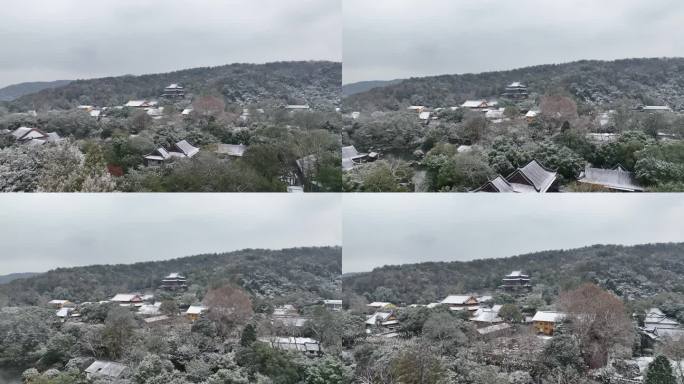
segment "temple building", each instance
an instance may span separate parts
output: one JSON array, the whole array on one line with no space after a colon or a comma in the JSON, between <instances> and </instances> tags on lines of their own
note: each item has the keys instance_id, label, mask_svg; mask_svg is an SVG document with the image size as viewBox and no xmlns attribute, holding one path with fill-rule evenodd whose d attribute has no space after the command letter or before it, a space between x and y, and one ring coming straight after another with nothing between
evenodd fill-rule
<instances>
[{"instance_id":1,"label":"temple building","mask_svg":"<svg viewBox=\"0 0 684 384\"><path fill-rule=\"evenodd\" d=\"M641 192L646 189L635 181L633 173L626 170L619 165L612 169L603 169L586 166L584 171L579 174L578 182L598 187L609 191L624 192Z\"/></svg>"},{"instance_id":2,"label":"temple building","mask_svg":"<svg viewBox=\"0 0 684 384\"><path fill-rule=\"evenodd\" d=\"M181 290L187 288L187 279L179 273L171 273L165 277L162 281L160 288L168 290Z\"/></svg>"},{"instance_id":3,"label":"temple building","mask_svg":"<svg viewBox=\"0 0 684 384\"><path fill-rule=\"evenodd\" d=\"M178 84L174 83L175 84L170 84L169 86L165 87L164 92L162 95L163 97L172 98L183 98L185 95L184 87L183 87Z\"/></svg>"},{"instance_id":4,"label":"temple building","mask_svg":"<svg viewBox=\"0 0 684 384\"><path fill-rule=\"evenodd\" d=\"M505 178L500 175L489 181L484 185L473 192L503 192L526 193L533 193L558 192L558 173L541 165L537 160L533 160L523 167L517 169Z\"/></svg>"},{"instance_id":5,"label":"temple building","mask_svg":"<svg viewBox=\"0 0 684 384\"><path fill-rule=\"evenodd\" d=\"M506 87L503 96L508 98L515 99L526 99L529 94L527 86L520 82L513 82Z\"/></svg>"},{"instance_id":6,"label":"temple building","mask_svg":"<svg viewBox=\"0 0 684 384\"><path fill-rule=\"evenodd\" d=\"M529 275L523 274L522 271L513 271L502 279L502 288L508 291L527 290L531 289L530 279Z\"/></svg>"}]
</instances>

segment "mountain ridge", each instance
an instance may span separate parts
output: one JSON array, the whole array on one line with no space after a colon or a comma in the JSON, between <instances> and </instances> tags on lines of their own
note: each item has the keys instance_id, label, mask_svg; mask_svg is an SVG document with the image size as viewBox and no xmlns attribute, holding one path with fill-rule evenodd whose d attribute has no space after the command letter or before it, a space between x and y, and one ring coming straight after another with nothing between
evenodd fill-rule
<instances>
[{"instance_id":1,"label":"mountain ridge","mask_svg":"<svg viewBox=\"0 0 684 384\"><path fill-rule=\"evenodd\" d=\"M630 246L612 245L596 245L566 250L549 250L493 259L482 259L469 261L431 262L378 267L369 272L344 275L344 289L359 294L372 294L380 287L391 289L403 302L410 303L431 302L442 298L449 294L479 291L493 291L499 286L502 277L514 270L522 270L531 276L533 282L558 290L586 281L598 283L626 298L640 298L671 291L684 292L684 260L681 256L684 251L684 243L656 243Z\"/></svg>"},{"instance_id":2,"label":"mountain ridge","mask_svg":"<svg viewBox=\"0 0 684 384\"><path fill-rule=\"evenodd\" d=\"M467 99L499 97L507 84L516 81L524 82L529 88L530 92L542 95L548 92L562 91L570 94L578 101L590 104L611 103L624 99L636 104L651 105L665 103L676 109L684 108L684 57L672 57L670 58L631 58L615 60L581 60L556 64L543 64L500 71L491 71L479 73L447 74L405 79L399 83L376 88L349 96L344 99L345 110L399 110L408 105L425 105L431 107L442 107L459 105Z\"/></svg>"},{"instance_id":3,"label":"mountain ridge","mask_svg":"<svg viewBox=\"0 0 684 384\"><path fill-rule=\"evenodd\" d=\"M203 289L218 281L227 280L240 285L256 296L269 298L276 292L297 293L316 292L322 296L334 295L337 280L341 279L341 247L297 247L278 250L256 249L246 249L230 252L194 255L166 260L141 262L130 264L106 264L64 268L57 268L33 277L13 281L0 286L0 300L12 305L35 305L50 299L59 298L80 302L105 300L117 292L139 292L156 289L163 277L172 272L183 273L189 281Z\"/></svg>"},{"instance_id":4,"label":"mountain ridge","mask_svg":"<svg viewBox=\"0 0 684 384\"><path fill-rule=\"evenodd\" d=\"M218 66L189 68L169 72L138 75L128 75L76 80L54 89L44 89L35 93L27 94L7 103L9 109L13 111L59 109L70 109L80 104L103 106L121 105L131 99L159 98L165 86L176 82L185 87L186 92L199 95L206 94L221 94L228 102L251 103L274 101L285 104L305 103L332 108L339 103L341 86L341 63L330 61L281 61L261 64L235 63Z\"/></svg>"}]
</instances>

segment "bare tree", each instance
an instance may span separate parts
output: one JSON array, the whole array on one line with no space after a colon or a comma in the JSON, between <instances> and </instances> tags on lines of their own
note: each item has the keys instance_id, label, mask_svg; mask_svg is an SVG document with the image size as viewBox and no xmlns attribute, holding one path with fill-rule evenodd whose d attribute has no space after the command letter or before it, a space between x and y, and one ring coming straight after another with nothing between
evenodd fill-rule
<instances>
[{"instance_id":1,"label":"bare tree","mask_svg":"<svg viewBox=\"0 0 684 384\"><path fill-rule=\"evenodd\" d=\"M213 116L217 116L223 113L225 108L225 104L222 98L217 97L213 96L202 96L193 102L193 107L196 112L205 117Z\"/></svg>"},{"instance_id":2,"label":"bare tree","mask_svg":"<svg viewBox=\"0 0 684 384\"><path fill-rule=\"evenodd\" d=\"M224 336L229 334L235 327L243 325L251 318L253 312L251 299L247 293L238 287L231 285L225 285L217 288L210 289L206 294L203 301L204 305L208 307L208 317L216 324L218 332Z\"/></svg>"},{"instance_id":3,"label":"bare tree","mask_svg":"<svg viewBox=\"0 0 684 384\"><path fill-rule=\"evenodd\" d=\"M569 316L572 331L579 337L585 361L591 368L603 367L607 363L609 353L622 354L630 351L633 338L633 325L622 302L618 297L594 284L586 283L575 289L561 293L560 302L562 308Z\"/></svg>"}]
</instances>

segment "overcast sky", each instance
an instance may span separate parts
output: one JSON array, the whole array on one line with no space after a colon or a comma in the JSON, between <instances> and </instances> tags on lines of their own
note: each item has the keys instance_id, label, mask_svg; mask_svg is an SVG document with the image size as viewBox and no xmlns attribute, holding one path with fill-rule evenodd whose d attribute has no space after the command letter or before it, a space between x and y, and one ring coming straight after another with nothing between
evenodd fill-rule
<instances>
[{"instance_id":1,"label":"overcast sky","mask_svg":"<svg viewBox=\"0 0 684 384\"><path fill-rule=\"evenodd\" d=\"M684 3L680 0L557 0L489 0L467 1L439 0L344 0L343 7L344 58L343 83L365 80L382 80L441 74L474 73L586 59L612 59L641 57L684 56L684 40L678 37L684 33Z\"/></svg>"},{"instance_id":2,"label":"overcast sky","mask_svg":"<svg viewBox=\"0 0 684 384\"><path fill-rule=\"evenodd\" d=\"M341 60L341 0L195 0L191 1L137 0L22 0L3 2L1 6L0 39L2 50L0 57L0 87L19 82L90 78L127 74L155 73L200 66L213 66L238 62L250 62L257 63L288 60Z\"/></svg>"},{"instance_id":3,"label":"overcast sky","mask_svg":"<svg viewBox=\"0 0 684 384\"><path fill-rule=\"evenodd\" d=\"M626 245L659 242L683 242L684 198L679 194L549 194L545 195L493 194L372 194L356 195L348 194L343 196L343 269L344 273L366 271L383 265L413 263L432 261L463 261L482 258L506 257L535 251L573 248L596 244L622 244Z\"/></svg>"},{"instance_id":4,"label":"overcast sky","mask_svg":"<svg viewBox=\"0 0 684 384\"><path fill-rule=\"evenodd\" d=\"M0 200L0 275L16 272L42 272L53 268L97 264L128 263L150 260L161 260L210 252L220 252L251 248L277 249L300 246L341 245L341 196L332 194L247 194L4 194Z\"/></svg>"}]
</instances>

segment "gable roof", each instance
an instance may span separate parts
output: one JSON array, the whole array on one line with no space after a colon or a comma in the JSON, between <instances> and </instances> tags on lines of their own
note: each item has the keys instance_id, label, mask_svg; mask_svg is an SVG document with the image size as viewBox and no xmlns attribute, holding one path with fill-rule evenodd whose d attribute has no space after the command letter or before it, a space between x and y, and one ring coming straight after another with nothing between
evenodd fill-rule
<instances>
[{"instance_id":1,"label":"gable roof","mask_svg":"<svg viewBox=\"0 0 684 384\"><path fill-rule=\"evenodd\" d=\"M137 294L117 294L109 301L116 302L125 302L142 301L142 296Z\"/></svg>"},{"instance_id":2,"label":"gable roof","mask_svg":"<svg viewBox=\"0 0 684 384\"><path fill-rule=\"evenodd\" d=\"M460 305L465 305L468 301L473 300L477 301L477 297L470 295L449 295L439 303L443 304Z\"/></svg>"},{"instance_id":3,"label":"gable roof","mask_svg":"<svg viewBox=\"0 0 684 384\"><path fill-rule=\"evenodd\" d=\"M625 170L619 165L613 169L608 169L594 168L587 165L582 173L578 176L578 182L595 185L599 185L611 189L625 191L644 191L644 187L637 184L633 176L633 173Z\"/></svg>"},{"instance_id":4,"label":"gable roof","mask_svg":"<svg viewBox=\"0 0 684 384\"><path fill-rule=\"evenodd\" d=\"M510 180L511 176L517 172L523 175L533 185L537 192L546 192L551 186L557 178L557 174L558 173L546 168L535 159L534 159L523 167L513 172L513 174L506 179Z\"/></svg>"},{"instance_id":5,"label":"gable roof","mask_svg":"<svg viewBox=\"0 0 684 384\"><path fill-rule=\"evenodd\" d=\"M50 135L37 128L32 128L23 126L25 127L20 127L13 131L12 134L16 140L21 141L37 139L48 139Z\"/></svg>"},{"instance_id":6,"label":"gable roof","mask_svg":"<svg viewBox=\"0 0 684 384\"><path fill-rule=\"evenodd\" d=\"M188 314L200 314L205 311L207 310L207 308L201 305L191 305L186 311L185 313Z\"/></svg>"},{"instance_id":7,"label":"gable roof","mask_svg":"<svg viewBox=\"0 0 684 384\"><path fill-rule=\"evenodd\" d=\"M181 140L175 144L176 148L180 150L186 157L190 158L192 157L199 152L199 148L195 147L190 144L185 140Z\"/></svg>"},{"instance_id":8,"label":"gable roof","mask_svg":"<svg viewBox=\"0 0 684 384\"><path fill-rule=\"evenodd\" d=\"M93 375L105 376L115 378L119 378L124 371L128 368L124 365L119 363L107 361L101 361L99 360L94 362L88 367L85 370L86 373Z\"/></svg>"},{"instance_id":9,"label":"gable roof","mask_svg":"<svg viewBox=\"0 0 684 384\"><path fill-rule=\"evenodd\" d=\"M552 311L537 311L532 319L533 322L539 321L542 322L552 322L554 323L562 321L566 316L564 313Z\"/></svg>"}]
</instances>

